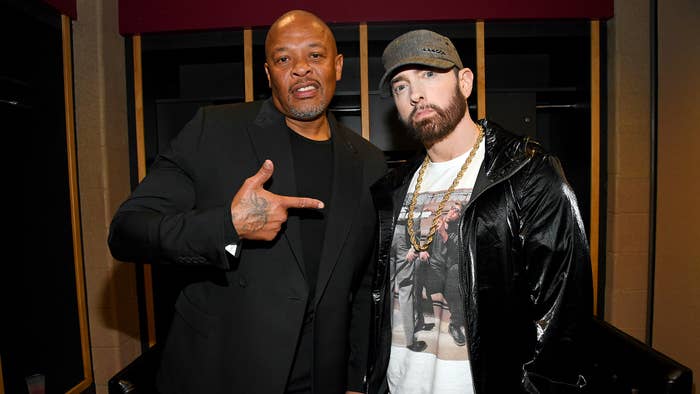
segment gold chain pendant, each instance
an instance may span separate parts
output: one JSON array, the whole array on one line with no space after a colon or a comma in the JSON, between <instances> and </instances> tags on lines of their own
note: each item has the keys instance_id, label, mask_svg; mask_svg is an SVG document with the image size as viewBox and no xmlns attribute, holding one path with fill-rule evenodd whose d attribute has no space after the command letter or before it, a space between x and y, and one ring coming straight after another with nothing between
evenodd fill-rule
<instances>
[{"instance_id":1,"label":"gold chain pendant","mask_svg":"<svg viewBox=\"0 0 700 394\"><path fill-rule=\"evenodd\" d=\"M425 244L421 245L415 236L414 227L414 222L413 218L416 203L423 177L430 160L427 154L419 170L418 176L412 198L409 207L407 222L407 227L410 241L415 251L426 251L433 240L438 224L441 215L445 205L452 193L459 183L463 175L475 156L484 135L484 131L482 126L477 124L479 133L470 153L450 186L439 204L431 225Z\"/></svg>"}]
</instances>

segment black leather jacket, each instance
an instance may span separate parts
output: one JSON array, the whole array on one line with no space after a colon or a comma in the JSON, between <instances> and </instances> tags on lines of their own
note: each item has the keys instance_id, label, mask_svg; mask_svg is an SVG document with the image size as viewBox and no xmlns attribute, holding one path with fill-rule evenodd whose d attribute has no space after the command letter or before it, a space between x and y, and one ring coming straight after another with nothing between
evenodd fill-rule
<instances>
[{"instance_id":1,"label":"black leather jacket","mask_svg":"<svg viewBox=\"0 0 700 394\"><path fill-rule=\"evenodd\" d=\"M592 313L592 286L590 260L586 236L573 191L564 178L558 159L542 150L539 144L526 138L514 136L493 123L481 120L485 130L486 152L471 197L460 222L460 288L467 320L466 329L473 380L477 394L579 392L586 383L581 371L585 360L585 327ZM379 249L373 292L373 324L367 382L369 394L386 392L386 375L391 343L391 309L393 300L389 280L389 256L395 222L413 173L421 162L421 157L414 164L392 171L373 186L373 198L379 211L380 229Z\"/></svg>"}]
</instances>

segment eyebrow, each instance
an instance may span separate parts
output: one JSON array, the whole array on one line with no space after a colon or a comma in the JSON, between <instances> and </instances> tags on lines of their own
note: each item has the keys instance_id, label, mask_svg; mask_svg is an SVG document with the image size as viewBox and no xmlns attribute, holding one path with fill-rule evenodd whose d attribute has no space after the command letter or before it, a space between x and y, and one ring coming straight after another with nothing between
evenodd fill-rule
<instances>
[{"instance_id":1,"label":"eyebrow","mask_svg":"<svg viewBox=\"0 0 700 394\"><path fill-rule=\"evenodd\" d=\"M404 82L408 82L408 79L402 76L397 76L393 78L392 78L390 82L391 86L392 85L397 82L404 81Z\"/></svg>"}]
</instances>

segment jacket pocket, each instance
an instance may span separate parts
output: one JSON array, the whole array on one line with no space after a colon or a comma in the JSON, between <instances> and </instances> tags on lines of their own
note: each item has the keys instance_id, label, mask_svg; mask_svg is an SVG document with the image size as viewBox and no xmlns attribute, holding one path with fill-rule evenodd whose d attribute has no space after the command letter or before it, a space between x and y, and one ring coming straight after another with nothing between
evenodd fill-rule
<instances>
[{"instance_id":1,"label":"jacket pocket","mask_svg":"<svg viewBox=\"0 0 700 394\"><path fill-rule=\"evenodd\" d=\"M189 326L204 337L208 337L216 326L218 322L219 318L204 312L191 302L185 294L180 294L175 304L175 311Z\"/></svg>"}]
</instances>

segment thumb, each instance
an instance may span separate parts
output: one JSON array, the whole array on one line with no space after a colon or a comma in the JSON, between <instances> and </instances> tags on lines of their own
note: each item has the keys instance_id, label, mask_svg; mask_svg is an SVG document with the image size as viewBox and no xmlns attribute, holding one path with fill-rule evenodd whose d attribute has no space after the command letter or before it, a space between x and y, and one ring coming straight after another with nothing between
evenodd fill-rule
<instances>
[{"instance_id":1,"label":"thumb","mask_svg":"<svg viewBox=\"0 0 700 394\"><path fill-rule=\"evenodd\" d=\"M249 178L253 187L262 187L263 184L269 180L272 175L274 171L274 166L271 160L266 159L256 174Z\"/></svg>"}]
</instances>

